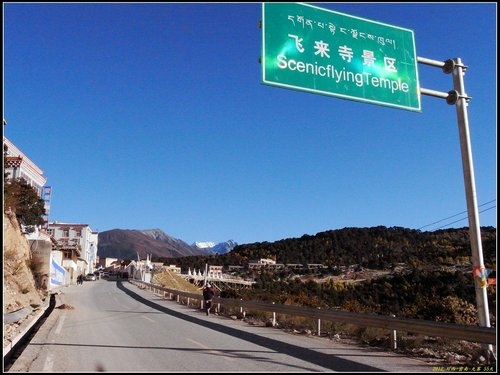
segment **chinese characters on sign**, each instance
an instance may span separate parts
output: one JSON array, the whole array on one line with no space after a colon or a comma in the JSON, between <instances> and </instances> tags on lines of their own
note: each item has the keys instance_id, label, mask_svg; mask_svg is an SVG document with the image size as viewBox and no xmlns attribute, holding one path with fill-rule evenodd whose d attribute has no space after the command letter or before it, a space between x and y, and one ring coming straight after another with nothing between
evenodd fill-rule
<instances>
[{"instance_id":1,"label":"chinese characters on sign","mask_svg":"<svg viewBox=\"0 0 500 375\"><path fill-rule=\"evenodd\" d=\"M421 111L417 69L417 62L412 31L331 11L306 4L292 3L263 3L263 82L267 84L378 104L416 111Z\"/></svg>"}]
</instances>

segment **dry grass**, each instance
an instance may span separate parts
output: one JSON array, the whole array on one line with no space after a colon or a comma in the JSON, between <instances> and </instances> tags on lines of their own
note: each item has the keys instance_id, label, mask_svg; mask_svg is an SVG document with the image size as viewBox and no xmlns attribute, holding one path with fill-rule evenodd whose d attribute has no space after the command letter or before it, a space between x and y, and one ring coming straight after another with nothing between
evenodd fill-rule
<instances>
[{"instance_id":1,"label":"dry grass","mask_svg":"<svg viewBox=\"0 0 500 375\"><path fill-rule=\"evenodd\" d=\"M157 284L164 287L192 293L202 294L201 290L195 285L186 280L180 276L168 270L166 270L160 273L156 273L153 278L152 283Z\"/></svg>"}]
</instances>

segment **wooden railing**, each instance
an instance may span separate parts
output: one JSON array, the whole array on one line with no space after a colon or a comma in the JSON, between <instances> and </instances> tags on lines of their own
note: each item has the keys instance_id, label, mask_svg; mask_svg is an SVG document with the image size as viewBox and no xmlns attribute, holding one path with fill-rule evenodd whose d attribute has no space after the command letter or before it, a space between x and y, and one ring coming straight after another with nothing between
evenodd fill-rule
<instances>
[{"instance_id":1,"label":"wooden railing","mask_svg":"<svg viewBox=\"0 0 500 375\"><path fill-rule=\"evenodd\" d=\"M249 311L260 311L304 317L317 320L319 328L321 320L352 324L360 326L381 328L393 331L397 330L439 337L444 337L486 344L496 344L496 328L464 325L388 316L331 310L299 306L285 305L253 300L249 301L226 298L214 297L212 303L220 305L240 308L240 312ZM168 295L170 300L182 297L189 299L199 300L201 308L203 304L203 299L201 294L180 291L137 280L129 279L130 282L144 289L150 290L157 294Z\"/></svg>"}]
</instances>

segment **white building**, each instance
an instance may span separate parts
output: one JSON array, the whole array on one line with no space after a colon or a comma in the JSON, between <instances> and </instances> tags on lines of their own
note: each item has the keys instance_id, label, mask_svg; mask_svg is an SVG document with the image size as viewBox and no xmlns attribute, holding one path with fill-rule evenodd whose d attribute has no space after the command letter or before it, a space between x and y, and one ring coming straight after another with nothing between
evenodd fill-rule
<instances>
[{"instance_id":1,"label":"white building","mask_svg":"<svg viewBox=\"0 0 500 375\"><path fill-rule=\"evenodd\" d=\"M208 275L209 277L222 278L222 272L223 266L219 265L209 265L208 268Z\"/></svg>"},{"instance_id":2,"label":"white building","mask_svg":"<svg viewBox=\"0 0 500 375\"><path fill-rule=\"evenodd\" d=\"M266 258L262 258L258 260L250 260L248 263L248 268L251 269L256 269L260 268L264 266L270 266L269 268L276 265L276 261L273 259Z\"/></svg>"},{"instance_id":3,"label":"white building","mask_svg":"<svg viewBox=\"0 0 500 375\"><path fill-rule=\"evenodd\" d=\"M168 266L164 268L171 272L177 274L181 274L181 267L179 267L173 264L171 264Z\"/></svg>"},{"instance_id":4,"label":"white building","mask_svg":"<svg viewBox=\"0 0 500 375\"><path fill-rule=\"evenodd\" d=\"M48 232L57 242L57 246L63 253L63 262L62 266L74 275L75 277L81 274L93 273L96 269L97 261L98 233L93 231L88 224L63 223L53 222L48 224Z\"/></svg>"},{"instance_id":5,"label":"white building","mask_svg":"<svg viewBox=\"0 0 500 375\"><path fill-rule=\"evenodd\" d=\"M43 175L43 171L22 152L10 141L5 136L3 137L4 149L4 157L5 163L4 167L9 179L24 178L30 186L32 186L37 192L40 197L42 194L42 189L47 180Z\"/></svg>"}]
</instances>

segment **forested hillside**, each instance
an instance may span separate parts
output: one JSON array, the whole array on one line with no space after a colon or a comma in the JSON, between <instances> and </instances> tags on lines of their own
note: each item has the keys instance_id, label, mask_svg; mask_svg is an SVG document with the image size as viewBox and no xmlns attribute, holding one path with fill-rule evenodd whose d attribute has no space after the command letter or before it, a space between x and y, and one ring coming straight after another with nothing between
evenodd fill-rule
<instances>
[{"instance_id":1,"label":"forested hillside","mask_svg":"<svg viewBox=\"0 0 500 375\"><path fill-rule=\"evenodd\" d=\"M469 233L468 228L439 230L434 232L425 232L397 227L390 228L380 226L369 228L347 228L317 233L315 236L305 235L299 238L287 239L271 243L257 243L238 246L231 252L247 259L257 259L261 257L274 258L281 263L322 263L327 266L358 264L363 267L378 269L385 269L396 263L407 263L415 265L442 263L446 264L465 263L471 256ZM485 227L481 229L484 257L490 266L496 263L496 228L490 227Z\"/></svg>"},{"instance_id":2,"label":"forested hillside","mask_svg":"<svg viewBox=\"0 0 500 375\"><path fill-rule=\"evenodd\" d=\"M256 243L236 246L231 253L220 255L185 257L162 261L175 263L184 270L188 268L204 269L205 265L246 265L248 261L263 258L271 258L282 264L302 264L321 263L327 267L317 271L287 269L276 271L264 267L257 271L246 271L242 275L253 279L257 283L251 290L225 291L225 296L249 299L263 299L281 303L341 309L346 311L369 312L432 320L469 324L477 324L477 316L475 296L475 281L472 271L472 256L468 228L442 230L431 232L425 232L397 227L389 228L381 226L369 228L347 228L273 242ZM496 262L496 227L482 227L481 231L484 262L491 276L495 278ZM487 289L491 321L496 322L496 285L489 285Z\"/></svg>"},{"instance_id":3,"label":"forested hillside","mask_svg":"<svg viewBox=\"0 0 500 375\"><path fill-rule=\"evenodd\" d=\"M221 255L184 257L171 260L184 269L189 267L204 268L205 263L224 265L246 265L248 261L263 258L272 258L278 263L288 264L293 263L307 264L312 263L321 263L331 268L356 264L362 267L374 269L388 269L400 263L404 263L410 266L472 264L469 234L468 228L438 230L433 232L426 232L398 227L389 227L380 226L367 228L347 228L322 232L312 235L304 235L299 238L284 239L276 242L261 242L238 245L229 253ZM481 231L484 262L487 268L494 268L496 264L496 227L482 227Z\"/></svg>"}]
</instances>

